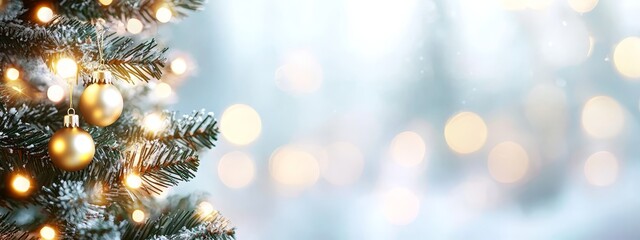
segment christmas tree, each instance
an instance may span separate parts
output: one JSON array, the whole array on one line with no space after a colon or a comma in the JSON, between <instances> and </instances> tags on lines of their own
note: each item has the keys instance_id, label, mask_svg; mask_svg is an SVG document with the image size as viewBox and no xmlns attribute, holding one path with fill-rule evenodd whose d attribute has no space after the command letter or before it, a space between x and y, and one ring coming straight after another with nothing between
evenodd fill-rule
<instances>
[{"instance_id":1,"label":"christmas tree","mask_svg":"<svg viewBox=\"0 0 640 240\"><path fill-rule=\"evenodd\" d=\"M152 38L143 38L158 25L184 16L203 7L204 0L66 0L62 1L0 0L0 71L2 78L0 91L0 239L234 239L234 230L201 195L158 197L168 188L193 178L199 164L198 151L214 147L218 131L213 115L200 110L184 117L165 110L166 104L154 97L151 85L159 81L171 82L173 73L165 66L167 49Z\"/></svg>"}]
</instances>

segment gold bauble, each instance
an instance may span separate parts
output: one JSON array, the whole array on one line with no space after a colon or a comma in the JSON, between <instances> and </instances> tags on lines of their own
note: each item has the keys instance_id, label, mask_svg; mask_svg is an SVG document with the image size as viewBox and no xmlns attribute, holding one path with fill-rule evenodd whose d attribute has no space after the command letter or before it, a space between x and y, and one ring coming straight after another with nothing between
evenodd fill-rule
<instances>
[{"instance_id":1,"label":"gold bauble","mask_svg":"<svg viewBox=\"0 0 640 240\"><path fill-rule=\"evenodd\" d=\"M80 98L79 105L79 109L83 117L87 123L102 127L108 126L115 122L121 115L123 108L123 99L119 90L110 83L110 73L105 71L97 71L99 72L94 72L95 82L86 87Z\"/></svg>"},{"instance_id":2,"label":"gold bauble","mask_svg":"<svg viewBox=\"0 0 640 240\"><path fill-rule=\"evenodd\" d=\"M93 159L95 151L95 145L92 136L81 128L69 126L60 129L53 134L48 145L50 157L55 166L66 171L76 171L84 169Z\"/></svg>"}]
</instances>

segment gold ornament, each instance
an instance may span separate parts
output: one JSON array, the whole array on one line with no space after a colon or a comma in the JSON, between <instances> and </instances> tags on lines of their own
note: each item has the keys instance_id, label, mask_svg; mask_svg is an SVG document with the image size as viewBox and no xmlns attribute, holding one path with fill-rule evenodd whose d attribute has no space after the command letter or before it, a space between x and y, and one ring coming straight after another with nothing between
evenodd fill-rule
<instances>
[{"instance_id":1,"label":"gold ornament","mask_svg":"<svg viewBox=\"0 0 640 240\"><path fill-rule=\"evenodd\" d=\"M80 98L79 109L84 119L90 124L102 127L108 126L115 122L121 115L123 108L123 99L121 94L117 88L111 84L111 72L102 70L100 70L93 73L92 83L84 90Z\"/></svg>"},{"instance_id":2,"label":"gold ornament","mask_svg":"<svg viewBox=\"0 0 640 240\"><path fill-rule=\"evenodd\" d=\"M48 146L51 159L55 166L66 171L76 171L84 169L92 161L95 151L95 145L91 135L79 127L79 119L78 115L70 113L64 117L64 127L55 132L51 138Z\"/></svg>"}]
</instances>

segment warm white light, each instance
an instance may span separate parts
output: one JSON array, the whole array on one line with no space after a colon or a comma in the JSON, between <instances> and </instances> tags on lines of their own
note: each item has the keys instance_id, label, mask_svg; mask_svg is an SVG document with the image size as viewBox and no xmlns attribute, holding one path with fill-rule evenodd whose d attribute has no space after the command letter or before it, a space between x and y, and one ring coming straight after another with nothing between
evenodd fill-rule
<instances>
[{"instance_id":1,"label":"warm white light","mask_svg":"<svg viewBox=\"0 0 640 240\"><path fill-rule=\"evenodd\" d=\"M169 98L167 97L171 96L172 90L171 86L168 84L163 82L158 84L157 84L154 90L155 93L157 97L162 98Z\"/></svg>"},{"instance_id":2,"label":"warm white light","mask_svg":"<svg viewBox=\"0 0 640 240\"><path fill-rule=\"evenodd\" d=\"M617 101L607 96L596 96L587 101L583 108L581 120L583 128L586 132L589 135L596 138L610 138L619 134L623 129L625 120L624 117L624 111Z\"/></svg>"},{"instance_id":3,"label":"warm white light","mask_svg":"<svg viewBox=\"0 0 640 240\"><path fill-rule=\"evenodd\" d=\"M159 113L151 113L147 115L146 115L143 120L143 126L146 131L153 133L160 132L165 127L166 123L164 117Z\"/></svg>"},{"instance_id":4,"label":"warm white light","mask_svg":"<svg viewBox=\"0 0 640 240\"><path fill-rule=\"evenodd\" d=\"M157 20L162 23L166 23L170 21L172 17L172 13L170 9L166 7L163 6L163 7L158 8L155 15Z\"/></svg>"},{"instance_id":5,"label":"warm white light","mask_svg":"<svg viewBox=\"0 0 640 240\"><path fill-rule=\"evenodd\" d=\"M619 43L615 46L613 60L614 58L614 64L619 73L626 77L631 78L640 78L640 68L637 66L640 66L640 37L629 37L624 39Z\"/></svg>"},{"instance_id":6,"label":"warm white light","mask_svg":"<svg viewBox=\"0 0 640 240\"><path fill-rule=\"evenodd\" d=\"M64 90L61 86L57 85L53 85L49 87L47 91L47 96L49 100L56 103L61 101L64 97Z\"/></svg>"},{"instance_id":7,"label":"warm white light","mask_svg":"<svg viewBox=\"0 0 640 240\"><path fill-rule=\"evenodd\" d=\"M131 217L134 222L140 223L144 221L146 216L145 217L145 212L141 210L137 209L132 212Z\"/></svg>"},{"instance_id":8,"label":"warm white light","mask_svg":"<svg viewBox=\"0 0 640 240\"><path fill-rule=\"evenodd\" d=\"M446 142L451 149L457 153L466 154L474 152L482 148L486 141L488 132L487 127L483 119L473 112L461 112L449 119L445 127L444 133Z\"/></svg>"},{"instance_id":9,"label":"warm white light","mask_svg":"<svg viewBox=\"0 0 640 240\"><path fill-rule=\"evenodd\" d=\"M599 1L600 0L568 0L569 6L575 11L579 13L584 13L592 11L597 5Z\"/></svg>"},{"instance_id":10,"label":"warm white light","mask_svg":"<svg viewBox=\"0 0 640 240\"><path fill-rule=\"evenodd\" d=\"M220 160L218 164L218 175L220 179L227 187L232 188L241 188L247 186L253 179L255 175L255 165L251 157L242 152L236 151L229 153L225 154Z\"/></svg>"},{"instance_id":11,"label":"warm white light","mask_svg":"<svg viewBox=\"0 0 640 240\"><path fill-rule=\"evenodd\" d=\"M99 1L102 5L107 6L111 4L113 0L99 0Z\"/></svg>"},{"instance_id":12,"label":"warm white light","mask_svg":"<svg viewBox=\"0 0 640 240\"><path fill-rule=\"evenodd\" d=\"M172 72L173 73L177 75L181 75L185 73L187 70L188 64L187 66L187 61L183 58L179 58L181 57L173 59L170 64L170 68Z\"/></svg>"},{"instance_id":13,"label":"warm white light","mask_svg":"<svg viewBox=\"0 0 640 240\"><path fill-rule=\"evenodd\" d=\"M57 233L55 229L47 225L46 225L42 227L39 232L40 233L40 237L45 240L52 240L56 238Z\"/></svg>"},{"instance_id":14,"label":"warm white light","mask_svg":"<svg viewBox=\"0 0 640 240\"><path fill-rule=\"evenodd\" d=\"M250 106L242 104L236 104L231 106L224 111L220 121L220 130L223 136L230 142L237 145L246 145L257 139L261 132L261 119L258 113Z\"/></svg>"},{"instance_id":15,"label":"warm white light","mask_svg":"<svg viewBox=\"0 0 640 240\"><path fill-rule=\"evenodd\" d=\"M612 184L616 181L618 173L618 161L616 157L612 153L603 151L592 154L585 163L584 168L584 173L587 180L590 184L597 186L607 186Z\"/></svg>"},{"instance_id":16,"label":"warm white light","mask_svg":"<svg viewBox=\"0 0 640 240\"><path fill-rule=\"evenodd\" d=\"M276 149L272 155L269 162L269 169L272 177L278 182L284 185L296 188L304 188L313 185L319 177L320 173L319 165L317 159L310 153L296 146L288 145Z\"/></svg>"},{"instance_id":17,"label":"warm white light","mask_svg":"<svg viewBox=\"0 0 640 240\"><path fill-rule=\"evenodd\" d=\"M133 34L137 34L143 31L143 23L139 20L135 18L128 19L126 27L127 31Z\"/></svg>"},{"instance_id":18,"label":"warm white light","mask_svg":"<svg viewBox=\"0 0 640 240\"><path fill-rule=\"evenodd\" d=\"M420 135L414 132L409 131L405 131L395 136L391 143L390 148L390 152L392 160L402 165L407 166L414 166L420 164L423 160L425 156L426 150L426 145L424 141Z\"/></svg>"},{"instance_id":19,"label":"warm white light","mask_svg":"<svg viewBox=\"0 0 640 240\"><path fill-rule=\"evenodd\" d=\"M18 79L20 75L20 72L16 68L10 67L6 69L5 74L5 78L11 81L14 81Z\"/></svg>"},{"instance_id":20,"label":"warm white light","mask_svg":"<svg viewBox=\"0 0 640 240\"><path fill-rule=\"evenodd\" d=\"M199 216L204 217L210 217L218 212L216 211L211 203L204 201L203 202L199 203L197 207L197 212Z\"/></svg>"},{"instance_id":21,"label":"warm white light","mask_svg":"<svg viewBox=\"0 0 640 240\"><path fill-rule=\"evenodd\" d=\"M46 6L42 6L37 10L36 15L37 17L40 22L44 23L48 22L52 20L54 16L53 10L50 8Z\"/></svg>"},{"instance_id":22,"label":"warm white light","mask_svg":"<svg viewBox=\"0 0 640 240\"><path fill-rule=\"evenodd\" d=\"M58 59L56 66L56 71L59 76L65 79L75 77L77 74L78 68L77 64L73 59L65 57Z\"/></svg>"},{"instance_id":23,"label":"warm white light","mask_svg":"<svg viewBox=\"0 0 640 240\"><path fill-rule=\"evenodd\" d=\"M21 194L27 193L30 189L31 185L31 183L30 179L22 175L18 174L16 174L13 178L11 182L11 186L14 192Z\"/></svg>"},{"instance_id":24,"label":"warm white light","mask_svg":"<svg viewBox=\"0 0 640 240\"><path fill-rule=\"evenodd\" d=\"M529 166L529 158L526 151L519 144L512 142L503 142L494 147L489 154L488 161L488 168L491 175L496 181L503 183L514 183L522 179L527 173Z\"/></svg>"},{"instance_id":25,"label":"warm white light","mask_svg":"<svg viewBox=\"0 0 640 240\"><path fill-rule=\"evenodd\" d=\"M276 83L279 88L284 91L295 95L312 93L319 89L322 83L322 67L311 53L304 51L297 51L288 55L285 64L279 68L276 73Z\"/></svg>"},{"instance_id":26,"label":"warm white light","mask_svg":"<svg viewBox=\"0 0 640 240\"><path fill-rule=\"evenodd\" d=\"M128 175L127 175L125 179L125 185L129 188L133 189L137 189L141 187L143 182L140 176L136 174L132 173Z\"/></svg>"},{"instance_id":27,"label":"warm white light","mask_svg":"<svg viewBox=\"0 0 640 240\"><path fill-rule=\"evenodd\" d=\"M420 202L418 198L414 193L407 189L401 188L397 188L399 189L394 189L386 193L383 197L383 203L382 208L385 216L388 222L395 225L406 225L414 221L418 215L420 208Z\"/></svg>"},{"instance_id":28,"label":"warm white light","mask_svg":"<svg viewBox=\"0 0 640 240\"><path fill-rule=\"evenodd\" d=\"M527 7L534 10L543 10L549 7L554 1L555 0L527 0Z\"/></svg>"},{"instance_id":29,"label":"warm white light","mask_svg":"<svg viewBox=\"0 0 640 240\"><path fill-rule=\"evenodd\" d=\"M327 158L326 164L321 167L323 178L332 184L342 186L351 184L357 181L360 177L363 171L363 168L365 163L363 154L358 147L351 143L345 142L337 142L330 145L326 148Z\"/></svg>"}]
</instances>

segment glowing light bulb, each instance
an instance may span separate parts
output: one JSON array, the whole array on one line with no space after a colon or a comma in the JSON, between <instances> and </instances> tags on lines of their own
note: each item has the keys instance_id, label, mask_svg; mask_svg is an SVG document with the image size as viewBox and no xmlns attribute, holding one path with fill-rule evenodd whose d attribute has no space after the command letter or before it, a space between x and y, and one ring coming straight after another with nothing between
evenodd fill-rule
<instances>
[{"instance_id":1,"label":"glowing light bulb","mask_svg":"<svg viewBox=\"0 0 640 240\"><path fill-rule=\"evenodd\" d=\"M111 5L110 4L114 1L112 0L99 0L100 4L104 5L105 6Z\"/></svg>"},{"instance_id":2,"label":"glowing light bulb","mask_svg":"<svg viewBox=\"0 0 640 240\"><path fill-rule=\"evenodd\" d=\"M467 154L475 152L484 146L486 141L488 132L486 124L480 116L472 112L461 112L448 120L444 130L445 140L451 149L458 153Z\"/></svg>"},{"instance_id":3,"label":"glowing light bulb","mask_svg":"<svg viewBox=\"0 0 640 240\"><path fill-rule=\"evenodd\" d=\"M64 97L64 90L61 86L57 85L53 85L49 87L47 91L47 96L49 100L56 103L61 101Z\"/></svg>"},{"instance_id":4,"label":"glowing light bulb","mask_svg":"<svg viewBox=\"0 0 640 240\"><path fill-rule=\"evenodd\" d=\"M72 59L71 58L63 57L58 60L56 66L56 71L59 76L65 79L75 77L77 74L78 67L76 62Z\"/></svg>"},{"instance_id":5,"label":"glowing light bulb","mask_svg":"<svg viewBox=\"0 0 640 240\"><path fill-rule=\"evenodd\" d=\"M217 213L212 204L206 201L202 201L204 202L199 203L197 207L197 212L199 216L204 218L209 217Z\"/></svg>"},{"instance_id":6,"label":"glowing light bulb","mask_svg":"<svg viewBox=\"0 0 640 240\"><path fill-rule=\"evenodd\" d=\"M13 178L11 184L12 189L13 189L15 193L22 194L26 193L30 190L31 184L31 183L30 179L22 175L18 174L16 174Z\"/></svg>"},{"instance_id":7,"label":"glowing light bulb","mask_svg":"<svg viewBox=\"0 0 640 240\"><path fill-rule=\"evenodd\" d=\"M166 7L163 6L163 7L158 8L155 15L157 20L162 23L166 23L170 21L172 17L172 13L170 9Z\"/></svg>"},{"instance_id":8,"label":"glowing light bulb","mask_svg":"<svg viewBox=\"0 0 640 240\"><path fill-rule=\"evenodd\" d=\"M246 145L257 139L261 132L261 120L259 114L250 106L242 104L236 104L231 106L224 111L220 121L220 129L223 136L230 142L237 145Z\"/></svg>"},{"instance_id":9,"label":"glowing light bulb","mask_svg":"<svg viewBox=\"0 0 640 240\"><path fill-rule=\"evenodd\" d=\"M232 188L241 188L247 186L253 179L255 175L255 165L251 157L246 154L242 152L235 151L230 153L225 154L220 160L218 164L218 175L220 179L227 187Z\"/></svg>"},{"instance_id":10,"label":"glowing light bulb","mask_svg":"<svg viewBox=\"0 0 640 240\"><path fill-rule=\"evenodd\" d=\"M36 15L38 20L43 23L46 23L52 20L54 16L53 10L50 8L46 6L42 6L37 10Z\"/></svg>"},{"instance_id":11,"label":"glowing light bulb","mask_svg":"<svg viewBox=\"0 0 640 240\"><path fill-rule=\"evenodd\" d=\"M136 174L132 173L128 175L127 176L125 179L125 185L129 188L133 189L137 189L141 187L143 182L140 176Z\"/></svg>"},{"instance_id":12,"label":"glowing light bulb","mask_svg":"<svg viewBox=\"0 0 640 240\"><path fill-rule=\"evenodd\" d=\"M126 27L127 31L133 34L137 34L141 32L142 32L143 28L144 27L142 22L139 20L135 18L128 19Z\"/></svg>"},{"instance_id":13,"label":"glowing light bulb","mask_svg":"<svg viewBox=\"0 0 640 240\"><path fill-rule=\"evenodd\" d=\"M42 227L39 232L40 233L40 237L45 240L52 240L56 238L57 233L55 229L47 225L46 225Z\"/></svg>"},{"instance_id":14,"label":"glowing light bulb","mask_svg":"<svg viewBox=\"0 0 640 240\"><path fill-rule=\"evenodd\" d=\"M11 81L14 81L18 79L20 75L20 72L16 68L10 67L6 69L5 74L5 78Z\"/></svg>"},{"instance_id":15,"label":"glowing light bulb","mask_svg":"<svg viewBox=\"0 0 640 240\"><path fill-rule=\"evenodd\" d=\"M141 223L145 220L145 212L139 209L137 209L132 212L131 217L134 222Z\"/></svg>"},{"instance_id":16,"label":"glowing light bulb","mask_svg":"<svg viewBox=\"0 0 640 240\"><path fill-rule=\"evenodd\" d=\"M146 115L143 120L143 126L148 132L155 133L161 131L164 127L166 123L162 115L158 113L152 113L147 115Z\"/></svg>"},{"instance_id":17,"label":"glowing light bulb","mask_svg":"<svg viewBox=\"0 0 640 240\"><path fill-rule=\"evenodd\" d=\"M172 59L170 66L171 72L177 75L181 75L185 73L187 70L187 63L185 59L183 58L177 58L173 60Z\"/></svg>"}]
</instances>

